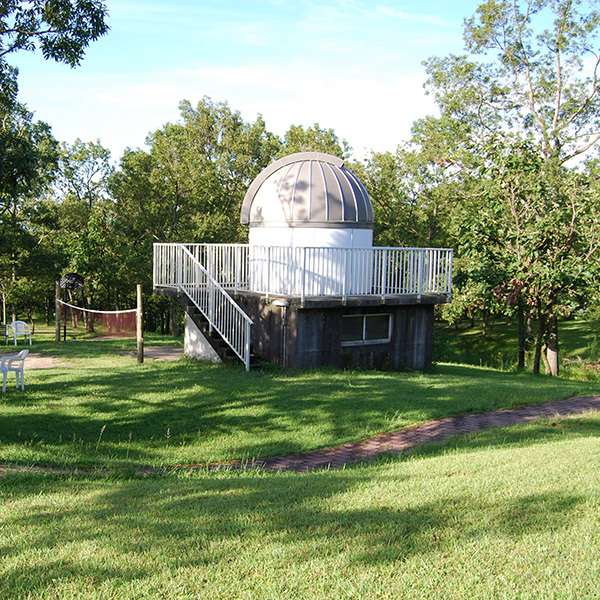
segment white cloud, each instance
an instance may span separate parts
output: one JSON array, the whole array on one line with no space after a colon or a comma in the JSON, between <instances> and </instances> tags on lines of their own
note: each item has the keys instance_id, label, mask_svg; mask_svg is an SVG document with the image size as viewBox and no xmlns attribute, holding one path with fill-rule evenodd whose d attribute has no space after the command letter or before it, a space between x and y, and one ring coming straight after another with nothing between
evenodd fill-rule
<instances>
[{"instance_id":1,"label":"white cloud","mask_svg":"<svg viewBox=\"0 0 600 600\"><path fill-rule=\"evenodd\" d=\"M246 120L255 120L258 114L262 114L270 131L282 136L292 123L309 126L317 122L323 127L333 128L340 137L347 139L358 155L372 149L377 151L394 150L398 144L408 139L413 120L435 110L431 101L423 95L422 78L415 76L399 76L383 81L376 78L341 76L332 82L326 74L318 71L298 73L294 68L283 70L277 67L262 66L254 67L200 68L133 77L128 82L123 78L86 78L74 93L66 90L58 81L46 85L44 114L38 114L37 118L60 124L54 128L56 136L67 141L80 137L85 140L100 138L103 144L111 149L116 159L127 146L136 147L143 144L146 134L179 117L178 104L184 98L195 104L205 95L216 101L227 101L233 110L239 110Z\"/></svg>"}]
</instances>

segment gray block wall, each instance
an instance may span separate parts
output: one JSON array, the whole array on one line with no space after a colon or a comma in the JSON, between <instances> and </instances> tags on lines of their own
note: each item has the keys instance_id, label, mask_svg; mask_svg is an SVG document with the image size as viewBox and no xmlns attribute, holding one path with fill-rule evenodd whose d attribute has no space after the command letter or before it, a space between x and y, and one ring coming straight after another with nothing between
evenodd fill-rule
<instances>
[{"instance_id":1,"label":"gray block wall","mask_svg":"<svg viewBox=\"0 0 600 600\"><path fill-rule=\"evenodd\" d=\"M373 304L359 301L342 306L338 303L316 303L302 308L299 301L293 298L287 299L289 307L283 308L257 295L243 294L237 301L254 322L252 329L252 346L255 353L264 360L289 367L308 368L330 365L340 367L387 368L398 370L407 368L421 370L431 367L433 352L434 303L421 303L390 305ZM392 333L390 342L350 346L342 346L342 319L344 315L374 314L385 313L392 315ZM287 318L284 325L284 312Z\"/></svg>"}]
</instances>

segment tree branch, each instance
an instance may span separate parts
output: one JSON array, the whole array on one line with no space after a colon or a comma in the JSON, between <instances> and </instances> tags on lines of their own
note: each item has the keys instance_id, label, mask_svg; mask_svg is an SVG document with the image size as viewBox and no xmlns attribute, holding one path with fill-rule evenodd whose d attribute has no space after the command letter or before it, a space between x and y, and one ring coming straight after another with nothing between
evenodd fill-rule
<instances>
[{"instance_id":1,"label":"tree branch","mask_svg":"<svg viewBox=\"0 0 600 600\"><path fill-rule=\"evenodd\" d=\"M518 43L521 53L521 58L526 70L526 75L528 91L529 106L532 116L540 129L546 146L548 145L548 137L546 125L540 117L535 107L535 98L531 72L531 65L528 58L523 41L522 32L522 27L518 17L517 4L516 0L513 0L513 15L517 33ZM526 20L531 10L532 0L528 1L527 5Z\"/></svg>"}]
</instances>

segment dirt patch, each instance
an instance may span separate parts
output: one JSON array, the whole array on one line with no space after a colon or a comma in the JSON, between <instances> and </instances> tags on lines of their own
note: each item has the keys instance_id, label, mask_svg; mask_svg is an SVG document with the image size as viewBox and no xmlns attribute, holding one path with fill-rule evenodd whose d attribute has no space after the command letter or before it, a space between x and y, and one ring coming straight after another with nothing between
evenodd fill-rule
<instances>
[{"instance_id":1,"label":"dirt patch","mask_svg":"<svg viewBox=\"0 0 600 600\"><path fill-rule=\"evenodd\" d=\"M72 363L52 356L39 353L34 353L30 352L26 358L24 365L24 370L39 369L66 367L73 367ZM15 354L15 351L9 352L4 351L0 353L0 358L6 355Z\"/></svg>"},{"instance_id":2,"label":"dirt patch","mask_svg":"<svg viewBox=\"0 0 600 600\"><path fill-rule=\"evenodd\" d=\"M175 361L181 359L183 356L183 348L170 346L146 347L145 345L144 350L144 359L152 359L162 361ZM131 352L122 352L121 354L134 357L137 357L137 351Z\"/></svg>"},{"instance_id":3,"label":"dirt patch","mask_svg":"<svg viewBox=\"0 0 600 600\"><path fill-rule=\"evenodd\" d=\"M24 370L56 368L67 368L75 366L71 362L51 355L33 352L30 352L25 361ZM175 361L180 359L183 355L183 348L170 346L160 346L156 347L146 347L144 350L144 358L165 361ZM12 351L0 351L0 358L6 355L13 355L18 352ZM126 353L132 356L136 356L136 352Z\"/></svg>"},{"instance_id":4,"label":"dirt patch","mask_svg":"<svg viewBox=\"0 0 600 600\"><path fill-rule=\"evenodd\" d=\"M144 347L144 358L151 358L156 360L169 361L173 361L178 360L183 357L183 347L165 346L160 346L156 347Z\"/></svg>"}]
</instances>

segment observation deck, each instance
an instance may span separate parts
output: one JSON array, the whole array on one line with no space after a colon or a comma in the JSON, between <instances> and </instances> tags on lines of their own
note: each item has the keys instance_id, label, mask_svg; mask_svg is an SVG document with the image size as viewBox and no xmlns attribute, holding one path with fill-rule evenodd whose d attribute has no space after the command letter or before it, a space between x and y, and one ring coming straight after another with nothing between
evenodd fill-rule
<instances>
[{"instance_id":1,"label":"observation deck","mask_svg":"<svg viewBox=\"0 0 600 600\"><path fill-rule=\"evenodd\" d=\"M216 330L249 369L252 318L242 308L240 298L254 296L267 305L279 299L279 306L294 306L298 309L395 305L436 304L450 302L452 289L452 249L371 247L366 248L263 246L241 244L154 244L154 288L159 293L184 294L209 323L210 330Z\"/></svg>"}]
</instances>

